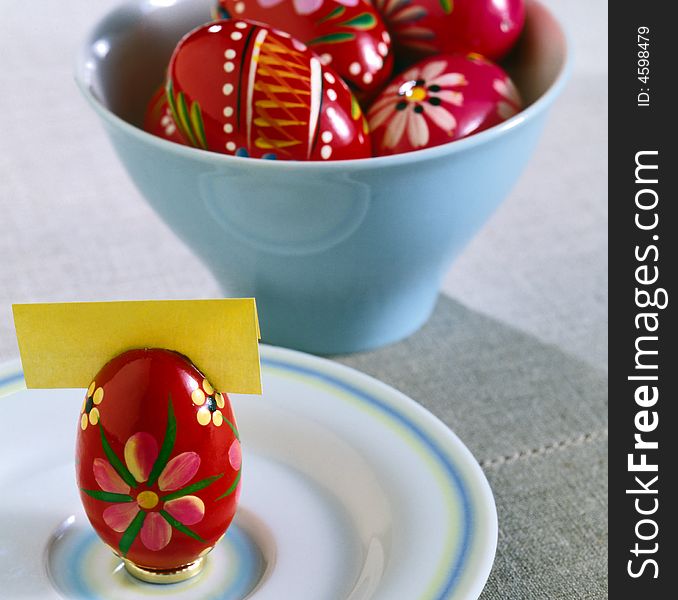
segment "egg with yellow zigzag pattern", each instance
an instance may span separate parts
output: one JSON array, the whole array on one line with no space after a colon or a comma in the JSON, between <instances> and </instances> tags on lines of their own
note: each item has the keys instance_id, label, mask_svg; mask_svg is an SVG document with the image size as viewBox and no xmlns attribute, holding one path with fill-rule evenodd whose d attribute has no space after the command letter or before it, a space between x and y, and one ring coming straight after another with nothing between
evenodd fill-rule
<instances>
[{"instance_id":1,"label":"egg with yellow zigzag pattern","mask_svg":"<svg viewBox=\"0 0 678 600\"><path fill-rule=\"evenodd\" d=\"M302 43L281 32L254 22L233 19L209 23L190 32L179 42L170 60L166 90L169 103L180 133L187 143L198 148L227 154L269 159L326 161L369 157L371 153L371 145L366 122L359 105L342 79Z\"/></svg>"}]
</instances>

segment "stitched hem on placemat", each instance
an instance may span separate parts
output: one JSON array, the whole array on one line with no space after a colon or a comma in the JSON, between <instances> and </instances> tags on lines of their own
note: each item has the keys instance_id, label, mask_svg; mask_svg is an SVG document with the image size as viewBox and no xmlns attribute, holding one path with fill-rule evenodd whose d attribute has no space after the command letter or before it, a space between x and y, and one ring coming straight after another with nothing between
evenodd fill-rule
<instances>
[{"instance_id":1,"label":"stitched hem on placemat","mask_svg":"<svg viewBox=\"0 0 678 600\"><path fill-rule=\"evenodd\" d=\"M591 442L607 438L608 434L608 429L606 428L601 430L582 434L527 450L523 450L510 455L506 455L491 459L480 461L480 467L488 469L495 468L518 461L535 457L551 454L551 453L573 447L584 445Z\"/></svg>"}]
</instances>

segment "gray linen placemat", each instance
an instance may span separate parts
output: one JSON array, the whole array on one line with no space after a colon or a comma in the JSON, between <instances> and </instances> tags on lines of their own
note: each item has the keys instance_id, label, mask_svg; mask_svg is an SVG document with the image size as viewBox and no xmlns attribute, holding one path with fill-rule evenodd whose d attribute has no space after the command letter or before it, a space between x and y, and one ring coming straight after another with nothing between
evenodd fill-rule
<instances>
[{"instance_id":1,"label":"gray linen placemat","mask_svg":"<svg viewBox=\"0 0 678 600\"><path fill-rule=\"evenodd\" d=\"M421 403L457 433L483 466L496 500L499 523L499 537L496 561L481 600L534 599L607 599L607 375L556 348L470 309L442 295L432 318L424 328L405 341L374 351L334 359L377 377Z\"/></svg>"}]
</instances>

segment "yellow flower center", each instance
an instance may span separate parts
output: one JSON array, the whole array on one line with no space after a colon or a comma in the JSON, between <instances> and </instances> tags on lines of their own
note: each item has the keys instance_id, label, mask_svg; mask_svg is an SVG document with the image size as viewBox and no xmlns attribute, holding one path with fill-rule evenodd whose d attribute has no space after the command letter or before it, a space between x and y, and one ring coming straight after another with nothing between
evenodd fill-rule
<instances>
[{"instance_id":1,"label":"yellow flower center","mask_svg":"<svg viewBox=\"0 0 678 600\"><path fill-rule=\"evenodd\" d=\"M421 86L417 86L407 91L406 98L410 101L415 102L419 102L423 100L427 97L427 89Z\"/></svg>"},{"instance_id":2,"label":"yellow flower center","mask_svg":"<svg viewBox=\"0 0 678 600\"><path fill-rule=\"evenodd\" d=\"M140 493L137 497L137 503L140 508L148 510L154 508L158 504L159 500L158 495L152 491L147 490Z\"/></svg>"}]
</instances>

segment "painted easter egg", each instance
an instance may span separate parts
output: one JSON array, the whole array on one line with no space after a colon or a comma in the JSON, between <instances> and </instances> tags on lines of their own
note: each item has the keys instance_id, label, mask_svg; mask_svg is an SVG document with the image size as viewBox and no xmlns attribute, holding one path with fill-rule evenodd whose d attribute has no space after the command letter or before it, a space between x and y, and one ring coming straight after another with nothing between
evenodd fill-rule
<instances>
[{"instance_id":1,"label":"painted easter egg","mask_svg":"<svg viewBox=\"0 0 678 600\"><path fill-rule=\"evenodd\" d=\"M395 154L438 145L471 135L504 121L518 112L522 106L518 91L507 74L500 67L481 56L473 55L439 55L423 60L394 79L369 109L368 118L375 155Z\"/></svg>"},{"instance_id":2,"label":"painted easter egg","mask_svg":"<svg viewBox=\"0 0 678 600\"><path fill-rule=\"evenodd\" d=\"M171 112L169 104L166 98L165 88L164 85L158 88L149 102L145 115L143 125L143 129L149 133L167 140L181 144L185 144L184 140L179 132Z\"/></svg>"},{"instance_id":3,"label":"painted easter egg","mask_svg":"<svg viewBox=\"0 0 678 600\"><path fill-rule=\"evenodd\" d=\"M198 28L182 39L173 53L168 70L167 94L175 119L184 138L193 146L233 155L277 159L306 160L349 159L367 157L372 153L366 124L359 105L346 85L332 69L321 64L320 60L300 42L283 33L255 23L234 19L215 22Z\"/></svg>"},{"instance_id":4,"label":"painted easter egg","mask_svg":"<svg viewBox=\"0 0 678 600\"><path fill-rule=\"evenodd\" d=\"M161 349L138 349L125 352L106 364L93 379L86 393L79 418L76 451L77 482L85 511L93 527L104 542L123 559L129 571L149 580L178 572L189 573L220 539L233 519L240 489L241 455L239 438L228 396L216 391L203 373L181 354Z\"/></svg>"},{"instance_id":5,"label":"painted easter egg","mask_svg":"<svg viewBox=\"0 0 678 600\"><path fill-rule=\"evenodd\" d=\"M323 64L330 64L337 73L358 92L370 92L383 86L390 75L393 61L390 49L390 36L380 15L368 0L219 0L220 15L229 14L235 17L255 20L285 31L305 44L320 57Z\"/></svg>"},{"instance_id":6,"label":"painted easter egg","mask_svg":"<svg viewBox=\"0 0 678 600\"><path fill-rule=\"evenodd\" d=\"M478 53L497 61L508 52L517 40L524 24L525 16L524 0L436 0L372 0L385 20L394 38L394 43L399 54L416 57L441 53Z\"/></svg>"}]
</instances>

